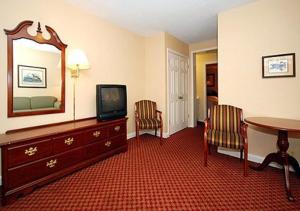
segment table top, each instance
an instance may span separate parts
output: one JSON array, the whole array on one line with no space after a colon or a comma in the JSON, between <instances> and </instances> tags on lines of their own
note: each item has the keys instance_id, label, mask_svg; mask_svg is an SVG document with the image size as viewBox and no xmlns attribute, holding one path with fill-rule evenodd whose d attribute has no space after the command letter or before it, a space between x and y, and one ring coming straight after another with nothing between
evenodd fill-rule
<instances>
[{"instance_id":1,"label":"table top","mask_svg":"<svg viewBox=\"0 0 300 211\"><path fill-rule=\"evenodd\" d=\"M281 130L293 132L300 132L300 120L288 119L279 118L265 117L247 117L249 118L245 118L245 122L260 127L277 130Z\"/></svg>"}]
</instances>

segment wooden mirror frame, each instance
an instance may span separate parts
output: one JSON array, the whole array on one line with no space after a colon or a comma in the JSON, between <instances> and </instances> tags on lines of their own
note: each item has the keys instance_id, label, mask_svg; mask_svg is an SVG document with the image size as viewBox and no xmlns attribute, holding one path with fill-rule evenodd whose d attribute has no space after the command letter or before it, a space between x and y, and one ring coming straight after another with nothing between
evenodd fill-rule
<instances>
[{"instance_id":1,"label":"wooden mirror frame","mask_svg":"<svg viewBox=\"0 0 300 211\"><path fill-rule=\"evenodd\" d=\"M8 117L26 116L35 115L49 114L56 113L65 113L65 48L68 46L62 42L56 32L50 27L46 25L45 27L50 35L50 39L45 39L42 35L41 27L40 26L40 22L38 22L38 26L36 31L37 33L34 37L28 33L28 28L33 25L33 21L27 20L19 23L15 29L11 30L4 29L7 36L7 66L8 70L7 81L7 85L8 101L7 100ZM14 112L13 107L13 47L13 40L17 40L23 38L25 38L36 42L40 44L49 44L54 46L61 51L61 105L60 109L52 110L44 110L21 112Z\"/></svg>"}]
</instances>

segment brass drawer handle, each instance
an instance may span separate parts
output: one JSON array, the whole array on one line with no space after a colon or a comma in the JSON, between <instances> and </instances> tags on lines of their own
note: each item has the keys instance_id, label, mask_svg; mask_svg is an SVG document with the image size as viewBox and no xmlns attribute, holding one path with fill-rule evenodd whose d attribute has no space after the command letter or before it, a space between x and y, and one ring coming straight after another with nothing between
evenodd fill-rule
<instances>
[{"instance_id":1,"label":"brass drawer handle","mask_svg":"<svg viewBox=\"0 0 300 211\"><path fill-rule=\"evenodd\" d=\"M57 163L57 159L53 160L51 160L48 162L46 164L47 167L51 168L55 167L55 166Z\"/></svg>"},{"instance_id":2,"label":"brass drawer handle","mask_svg":"<svg viewBox=\"0 0 300 211\"><path fill-rule=\"evenodd\" d=\"M111 141L107 141L105 144L106 147L110 147L112 142Z\"/></svg>"},{"instance_id":3,"label":"brass drawer handle","mask_svg":"<svg viewBox=\"0 0 300 211\"><path fill-rule=\"evenodd\" d=\"M65 139L64 143L68 145L69 145L73 144L74 140L74 138L72 137L68 137L70 138Z\"/></svg>"},{"instance_id":4,"label":"brass drawer handle","mask_svg":"<svg viewBox=\"0 0 300 211\"><path fill-rule=\"evenodd\" d=\"M25 150L25 154L29 156L31 156L35 154L38 150L37 151L37 147L32 148L34 147L30 147L30 148Z\"/></svg>"},{"instance_id":5,"label":"brass drawer handle","mask_svg":"<svg viewBox=\"0 0 300 211\"><path fill-rule=\"evenodd\" d=\"M99 131L95 131L93 134L93 136L97 138L98 137L100 136L101 132Z\"/></svg>"},{"instance_id":6,"label":"brass drawer handle","mask_svg":"<svg viewBox=\"0 0 300 211\"><path fill-rule=\"evenodd\" d=\"M120 129L120 126L115 126L114 129L117 133Z\"/></svg>"}]
</instances>

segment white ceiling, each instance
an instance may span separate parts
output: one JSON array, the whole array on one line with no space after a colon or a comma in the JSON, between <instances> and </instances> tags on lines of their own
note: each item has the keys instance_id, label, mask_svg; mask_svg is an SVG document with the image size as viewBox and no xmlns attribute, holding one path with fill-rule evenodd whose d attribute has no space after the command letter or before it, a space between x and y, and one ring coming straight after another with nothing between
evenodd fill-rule
<instances>
[{"instance_id":1,"label":"white ceiling","mask_svg":"<svg viewBox=\"0 0 300 211\"><path fill-rule=\"evenodd\" d=\"M181 40L191 43L217 38L217 14L222 11L241 5L254 1L255 0L66 0L66 1L78 6L102 18L117 24L129 30L145 36L150 36L155 33L160 31L164 31L169 33Z\"/></svg>"}]
</instances>

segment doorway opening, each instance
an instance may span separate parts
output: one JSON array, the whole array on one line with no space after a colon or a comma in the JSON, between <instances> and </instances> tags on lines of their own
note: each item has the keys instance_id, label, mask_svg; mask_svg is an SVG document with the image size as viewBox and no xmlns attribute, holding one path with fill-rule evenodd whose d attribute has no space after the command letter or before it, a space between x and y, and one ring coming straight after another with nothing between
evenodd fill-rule
<instances>
[{"instance_id":1,"label":"doorway opening","mask_svg":"<svg viewBox=\"0 0 300 211\"><path fill-rule=\"evenodd\" d=\"M212 50L207 50L193 53L193 66L195 78L195 90L194 88L195 98L194 111L196 122L203 122L207 117L207 113L208 109L211 105L218 104L218 76L217 53L217 49L210 49Z\"/></svg>"},{"instance_id":2,"label":"doorway opening","mask_svg":"<svg viewBox=\"0 0 300 211\"><path fill-rule=\"evenodd\" d=\"M206 64L205 70L206 74L206 117L208 114L208 110L211 106L216 105L218 105L218 65L217 63L214 63L210 64Z\"/></svg>"}]
</instances>

